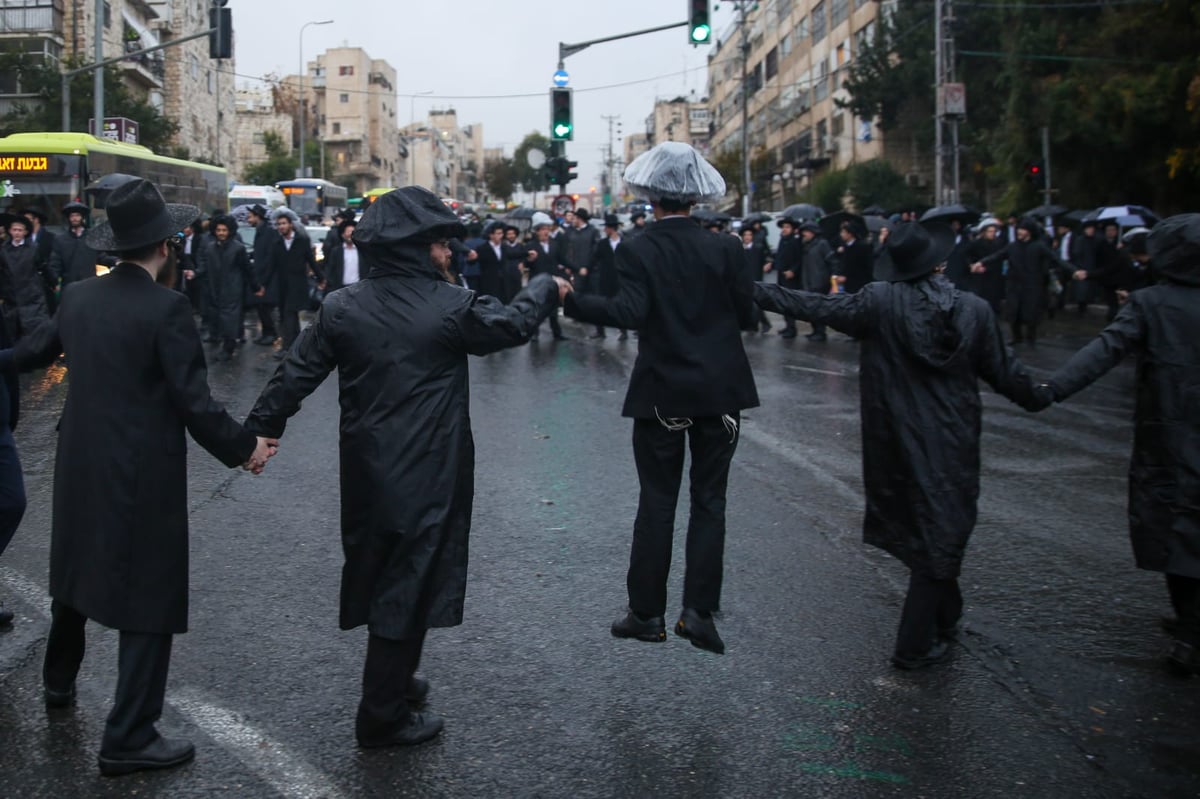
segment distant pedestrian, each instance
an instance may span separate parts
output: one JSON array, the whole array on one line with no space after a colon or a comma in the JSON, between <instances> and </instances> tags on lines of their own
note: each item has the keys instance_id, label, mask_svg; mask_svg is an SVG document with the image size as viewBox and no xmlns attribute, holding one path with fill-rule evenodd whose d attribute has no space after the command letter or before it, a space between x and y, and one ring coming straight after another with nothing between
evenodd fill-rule
<instances>
[{"instance_id":1,"label":"distant pedestrian","mask_svg":"<svg viewBox=\"0 0 1200 799\"><path fill-rule=\"evenodd\" d=\"M62 208L63 217L67 222L67 229L65 233L55 237L50 257L49 268L53 280L63 287L78 281L96 277L97 254L85 241L89 211L88 207L82 203L72 202Z\"/></svg>"},{"instance_id":2,"label":"distant pedestrian","mask_svg":"<svg viewBox=\"0 0 1200 799\"><path fill-rule=\"evenodd\" d=\"M1027 372L1006 348L991 308L982 298L957 290L939 271L954 245L950 229L934 227L932 233L919 223L898 223L891 231L885 246L889 258L881 263L883 281L870 283L857 292L823 295L759 283L755 299L766 309L825 324L862 341L860 379L863 466L866 512L863 524L864 541L889 552L910 568L910 578L892 661L899 668L916 669L945 659L961 617L962 598L958 583L962 560L976 521L980 476L980 432L982 411L977 380L982 379L1002 395L1035 411L1049 402L1038 395Z\"/></svg>"},{"instance_id":3,"label":"distant pedestrian","mask_svg":"<svg viewBox=\"0 0 1200 799\"><path fill-rule=\"evenodd\" d=\"M24 216L7 215L2 219L9 238L0 248L0 301L10 310L6 317L10 336L14 341L28 335L49 320L50 315L47 304L46 288L38 268L38 253L29 239L31 224Z\"/></svg>"},{"instance_id":4,"label":"distant pedestrian","mask_svg":"<svg viewBox=\"0 0 1200 799\"><path fill-rule=\"evenodd\" d=\"M278 208L273 213L274 223L279 236L275 241L272 262L278 282L279 311L282 346L274 355L281 360L300 333L300 311L308 309L310 301L310 274L317 288L324 288L325 275L316 262L311 241L295 213L286 208Z\"/></svg>"},{"instance_id":5,"label":"distant pedestrian","mask_svg":"<svg viewBox=\"0 0 1200 799\"><path fill-rule=\"evenodd\" d=\"M752 280L757 281L763 280L766 273L773 267L768 260L767 252L765 248L757 242L755 232L752 227L744 227L740 232L746 268ZM756 320L758 324L760 333L765 334L769 333L771 329L770 323L762 309L757 309Z\"/></svg>"},{"instance_id":6,"label":"distant pedestrian","mask_svg":"<svg viewBox=\"0 0 1200 799\"><path fill-rule=\"evenodd\" d=\"M1094 382L1132 353L1136 358L1134 438L1129 475L1128 524L1137 567L1165 574L1168 592L1177 617L1165 623L1175 641L1166 661L1169 669L1183 676L1200 674L1200 426L1200 214L1186 214L1165 219L1151 230L1145 242L1156 277L1164 282L1131 292L1111 324L1054 373L1047 383L1056 401L1063 401Z\"/></svg>"},{"instance_id":7,"label":"distant pedestrian","mask_svg":"<svg viewBox=\"0 0 1200 799\"><path fill-rule=\"evenodd\" d=\"M261 289L253 273L245 246L236 233L238 222L230 215L223 215L212 218L210 225L212 236L204 262L211 295L215 303L218 335L222 348L219 358L226 360L231 359L244 333L245 299L248 291L252 294L261 294Z\"/></svg>"},{"instance_id":8,"label":"distant pedestrian","mask_svg":"<svg viewBox=\"0 0 1200 799\"><path fill-rule=\"evenodd\" d=\"M0 376L0 432L0 556L4 553L22 520L26 507L26 497L21 464L13 435L19 416L20 401L18 381L10 359L8 365ZM5 310L0 304L0 350L7 350L13 345L4 322ZM11 627L15 615L0 602L0 629Z\"/></svg>"},{"instance_id":9,"label":"distant pedestrian","mask_svg":"<svg viewBox=\"0 0 1200 799\"><path fill-rule=\"evenodd\" d=\"M279 234L270 222L270 211L264 206L257 204L252 206L247 216L247 222L255 231L251 260L256 282L261 290L249 300L254 307L260 322L260 334L254 343L264 346L272 346L278 338L275 316L279 302L279 282L275 260L279 242Z\"/></svg>"}]
</instances>

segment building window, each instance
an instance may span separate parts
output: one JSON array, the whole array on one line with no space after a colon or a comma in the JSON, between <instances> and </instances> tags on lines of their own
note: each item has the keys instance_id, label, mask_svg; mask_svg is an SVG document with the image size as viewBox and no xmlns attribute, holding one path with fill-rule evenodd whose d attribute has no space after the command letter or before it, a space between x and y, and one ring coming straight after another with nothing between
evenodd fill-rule
<instances>
[{"instance_id":1,"label":"building window","mask_svg":"<svg viewBox=\"0 0 1200 799\"><path fill-rule=\"evenodd\" d=\"M110 28L112 23L112 10L110 2L106 0L103 4L103 24L105 28Z\"/></svg>"},{"instance_id":2,"label":"building window","mask_svg":"<svg viewBox=\"0 0 1200 799\"><path fill-rule=\"evenodd\" d=\"M822 1L813 7L810 17L811 23L812 40L814 44L823 40L827 33L827 20L825 3Z\"/></svg>"},{"instance_id":3,"label":"building window","mask_svg":"<svg viewBox=\"0 0 1200 799\"><path fill-rule=\"evenodd\" d=\"M354 76L354 66L350 65L343 65L339 67L339 76Z\"/></svg>"},{"instance_id":4,"label":"building window","mask_svg":"<svg viewBox=\"0 0 1200 799\"><path fill-rule=\"evenodd\" d=\"M339 96L339 103L346 104L350 102L350 97L348 93L340 93Z\"/></svg>"},{"instance_id":5,"label":"building window","mask_svg":"<svg viewBox=\"0 0 1200 799\"><path fill-rule=\"evenodd\" d=\"M214 92L214 73L210 70L206 70L207 85L207 89L208 93L213 94Z\"/></svg>"},{"instance_id":6,"label":"building window","mask_svg":"<svg viewBox=\"0 0 1200 799\"><path fill-rule=\"evenodd\" d=\"M780 41L779 48L781 57L787 57L792 51L793 47L792 43L793 41L791 33L784 34Z\"/></svg>"},{"instance_id":7,"label":"building window","mask_svg":"<svg viewBox=\"0 0 1200 799\"><path fill-rule=\"evenodd\" d=\"M342 131L342 127L340 122L333 122L332 125L332 133L335 135L339 135Z\"/></svg>"},{"instance_id":8,"label":"building window","mask_svg":"<svg viewBox=\"0 0 1200 799\"><path fill-rule=\"evenodd\" d=\"M816 65L816 74L814 80L814 102L818 102L826 98L829 93L829 66L828 59L822 58Z\"/></svg>"},{"instance_id":9,"label":"building window","mask_svg":"<svg viewBox=\"0 0 1200 799\"><path fill-rule=\"evenodd\" d=\"M830 9L830 26L835 27L843 22L848 18L849 8L849 0L830 0L831 4Z\"/></svg>"},{"instance_id":10,"label":"building window","mask_svg":"<svg viewBox=\"0 0 1200 799\"><path fill-rule=\"evenodd\" d=\"M871 21L862 27L855 35L855 51L861 54L865 48L869 46L873 43L875 36L875 21Z\"/></svg>"},{"instance_id":11,"label":"building window","mask_svg":"<svg viewBox=\"0 0 1200 799\"><path fill-rule=\"evenodd\" d=\"M777 5L777 18L780 24L781 23L785 22L792 10L793 6L793 0L778 0Z\"/></svg>"},{"instance_id":12,"label":"building window","mask_svg":"<svg viewBox=\"0 0 1200 799\"><path fill-rule=\"evenodd\" d=\"M810 36L810 18L806 15L799 20L796 26L794 33L794 38L797 45L801 45Z\"/></svg>"},{"instance_id":13,"label":"building window","mask_svg":"<svg viewBox=\"0 0 1200 799\"><path fill-rule=\"evenodd\" d=\"M831 128L831 136L836 139L841 137L844 131L845 120L845 116L842 112L833 117Z\"/></svg>"},{"instance_id":14,"label":"building window","mask_svg":"<svg viewBox=\"0 0 1200 799\"><path fill-rule=\"evenodd\" d=\"M776 48L772 48L767 54L765 60L765 78L768 82L778 74L778 52Z\"/></svg>"},{"instance_id":15,"label":"building window","mask_svg":"<svg viewBox=\"0 0 1200 799\"><path fill-rule=\"evenodd\" d=\"M198 80L199 76L199 60L193 53L189 59L189 67L192 80Z\"/></svg>"},{"instance_id":16,"label":"building window","mask_svg":"<svg viewBox=\"0 0 1200 799\"><path fill-rule=\"evenodd\" d=\"M835 52L836 63L837 69L841 69L847 64L850 59L850 56L848 42L844 42L837 45Z\"/></svg>"}]
</instances>

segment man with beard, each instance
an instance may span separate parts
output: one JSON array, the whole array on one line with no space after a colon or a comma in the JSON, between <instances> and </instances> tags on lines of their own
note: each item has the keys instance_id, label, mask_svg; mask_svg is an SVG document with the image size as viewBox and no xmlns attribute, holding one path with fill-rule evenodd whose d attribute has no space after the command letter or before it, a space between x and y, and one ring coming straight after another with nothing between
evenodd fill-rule
<instances>
[{"instance_id":1,"label":"man with beard","mask_svg":"<svg viewBox=\"0 0 1200 799\"><path fill-rule=\"evenodd\" d=\"M73 201L62 208L62 213L67 222L68 227L65 233L55 237L49 264L49 269L54 278L60 281L63 291L69 284L96 276L97 252L86 244L85 237L87 231L86 222L89 210L87 206Z\"/></svg>"},{"instance_id":2,"label":"man with beard","mask_svg":"<svg viewBox=\"0 0 1200 799\"><path fill-rule=\"evenodd\" d=\"M635 210L630 217L630 227L624 232L623 237L625 240L630 242L646 232L647 228L646 219L646 212L643 210Z\"/></svg>"},{"instance_id":3,"label":"man with beard","mask_svg":"<svg viewBox=\"0 0 1200 799\"><path fill-rule=\"evenodd\" d=\"M1042 227L1036 220L1026 217L1018 224L1016 241L972 264L972 268L999 269L1006 259L1009 264L1006 280L1006 311L1012 327L1012 344L1018 344L1027 340L1031 346L1036 344L1038 326L1046 311L1051 270L1058 270L1063 279L1072 272L1070 265L1063 261L1044 243L1037 239Z\"/></svg>"},{"instance_id":4,"label":"man with beard","mask_svg":"<svg viewBox=\"0 0 1200 799\"><path fill-rule=\"evenodd\" d=\"M523 276L522 265L526 257L526 249L520 239L521 230L514 225L505 224L503 228L503 248L505 256L505 260L501 276L501 293L497 296L507 304L518 294L521 288Z\"/></svg>"},{"instance_id":5,"label":"man with beard","mask_svg":"<svg viewBox=\"0 0 1200 799\"><path fill-rule=\"evenodd\" d=\"M323 266L326 278L327 290L331 292L358 282L362 278L366 265L362 263L359 249L352 239L357 224L353 221L342 221L337 228L339 235L339 243L327 251Z\"/></svg>"},{"instance_id":6,"label":"man with beard","mask_svg":"<svg viewBox=\"0 0 1200 799\"><path fill-rule=\"evenodd\" d=\"M543 318L556 309L556 283L550 276L536 276L512 304L447 283L442 276L450 267L449 239L465 234L464 225L435 195L422 187L406 187L381 196L364 214L353 236L371 268L363 280L327 297L314 323L305 329L261 395L247 421L248 428L273 437L283 434L288 419L331 372L337 369L342 413L340 430L341 525L344 559L339 626L345 630L367 625L369 634L355 733L360 746L368 748L418 744L439 734L444 723L437 715L413 711L429 692L429 683L415 677L428 629L462 624L473 497L474 455L470 418L468 354L482 355L525 343Z\"/></svg>"},{"instance_id":7,"label":"man with beard","mask_svg":"<svg viewBox=\"0 0 1200 799\"><path fill-rule=\"evenodd\" d=\"M611 625L612 636L651 642L665 641L665 616L675 514L686 449L691 449L690 499L682 609L674 631L697 647L721 655L726 650L712 616L720 609L726 524L726 494L731 462L738 441L740 412L759 403L741 332L754 326L753 286L736 238L702 231L689 216L693 205L725 196L725 183L719 172L688 144L666 141L638 157L623 173L626 185L652 202L656 222L644 235L616 250L620 283L616 297L568 294L565 311L581 321L639 330L639 347L622 413L633 420L633 451L641 488L627 575L629 612Z\"/></svg>"},{"instance_id":8,"label":"man with beard","mask_svg":"<svg viewBox=\"0 0 1200 799\"><path fill-rule=\"evenodd\" d=\"M885 241L888 258L881 260L881 279L857 291L825 296L757 283L755 300L766 309L825 324L862 341L860 359L863 477L866 499L863 533L865 542L891 553L911 570L892 661L898 669L917 669L942 661L956 633L963 606L958 580L965 550L976 521L979 490L981 405L978 384L981 378L1001 394L1033 411L1049 404L1005 346L991 310L981 298L958 291L939 271L953 246L953 234L945 226L898 223Z\"/></svg>"},{"instance_id":9,"label":"man with beard","mask_svg":"<svg viewBox=\"0 0 1200 799\"><path fill-rule=\"evenodd\" d=\"M244 326L244 305L247 288L254 294L261 294L261 288L254 276L244 244L236 234L237 222L231 215L213 217L210 223L213 239L208 245L203 267L216 305L216 315L222 351L219 360L231 360L242 334Z\"/></svg>"},{"instance_id":10,"label":"man with beard","mask_svg":"<svg viewBox=\"0 0 1200 799\"><path fill-rule=\"evenodd\" d=\"M45 286L37 266L37 253L27 237L32 224L23 216L7 215L4 220L9 239L0 248L0 299L9 310L6 316L10 338L15 341L29 334L49 320L50 316L47 306Z\"/></svg>"},{"instance_id":11,"label":"man with beard","mask_svg":"<svg viewBox=\"0 0 1200 799\"><path fill-rule=\"evenodd\" d=\"M250 299L256 310L260 323L260 336L254 343L265 346L272 346L278 337L274 316L278 300L278 292L279 284L274 259L279 243L279 235L269 221L270 213L263 205L253 205L247 216L247 221L255 230L252 263L255 280L262 290Z\"/></svg>"},{"instance_id":12,"label":"man with beard","mask_svg":"<svg viewBox=\"0 0 1200 799\"><path fill-rule=\"evenodd\" d=\"M527 246L526 267L532 275L545 274L570 280L572 276L569 262L566 258L562 236L552 236L554 225L550 217L546 213L538 212L532 216L531 225L534 232L534 238ZM554 340L567 340L559 324L557 310L548 317ZM531 340L537 340L539 333L535 330L531 336Z\"/></svg>"},{"instance_id":13,"label":"man with beard","mask_svg":"<svg viewBox=\"0 0 1200 799\"><path fill-rule=\"evenodd\" d=\"M155 726L162 712L173 637L187 631L188 566L187 434L226 466L260 471L278 443L246 432L210 395L202 349L187 298L166 286L173 282L171 240L200 212L193 206L167 204L150 182L135 179L113 190L106 206L107 219L88 232L89 247L119 254L111 275L67 286L57 316L11 350L0 353L0 367L13 361L21 368L45 367L63 352L71 372L58 431L50 554L51 623L43 667L44 701L49 710L65 709L76 703L75 681L85 652L85 626L89 619L120 632L117 683L113 705L105 723L98 763L105 777L178 766L194 758L191 741L161 737Z\"/></svg>"},{"instance_id":14,"label":"man with beard","mask_svg":"<svg viewBox=\"0 0 1200 799\"><path fill-rule=\"evenodd\" d=\"M271 258L279 284L279 309L282 346L273 356L278 359L283 358L300 333L299 313L309 306L309 272L313 274L319 287L324 288L324 274L316 263L310 239L299 223L299 218L290 209L281 208L274 211L275 225L278 235Z\"/></svg>"}]
</instances>

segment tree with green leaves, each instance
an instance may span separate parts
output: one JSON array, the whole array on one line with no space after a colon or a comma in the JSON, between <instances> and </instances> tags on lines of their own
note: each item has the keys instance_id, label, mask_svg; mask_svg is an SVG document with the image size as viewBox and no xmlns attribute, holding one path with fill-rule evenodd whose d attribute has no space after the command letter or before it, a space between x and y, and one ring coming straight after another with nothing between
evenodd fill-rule
<instances>
[{"instance_id":1,"label":"tree with green leaves","mask_svg":"<svg viewBox=\"0 0 1200 799\"><path fill-rule=\"evenodd\" d=\"M506 203L510 200L516 189L515 172L513 158L501 158L488 161L485 166L486 186L489 196L494 200Z\"/></svg>"},{"instance_id":2,"label":"tree with green leaves","mask_svg":"<svg viewBox=\"0 0 1200 799\"><path fill-rule=\"evenodd\" d=\"M33 98L15 102L11 111L0 118L0 134L60 131L62 123L62 76L55 65L41 57L10 53L0 56L0 72L13 88ZM123 82L116 66L105 67L105 108L110 116L125 117L138 122L140 143L159 153L167 153L180 126L145 101L136 98ZM94 91L93 72L76 74L70 80L71 129L75 132L87 132L89 120L92 116ZM64 68L70 69L77 65L64 62Z\"/></svg>"},{"instance_id":3,"label":"tree with green leaves","mask_svg":"<svg viewBox=\"0 0 1200 799\"><path fill-rule=\"evenodd\" d=\"M552 149L550 140L542 134L535 131L526 135L517 148L511 161L512 165L512 179L515 184L520 186L522 190L529 192L539 192L547 190L550 186L541 169L535 169L528 164L528 153L533 150L541 151L548 161Z\"/></svg>"}]
</instances>

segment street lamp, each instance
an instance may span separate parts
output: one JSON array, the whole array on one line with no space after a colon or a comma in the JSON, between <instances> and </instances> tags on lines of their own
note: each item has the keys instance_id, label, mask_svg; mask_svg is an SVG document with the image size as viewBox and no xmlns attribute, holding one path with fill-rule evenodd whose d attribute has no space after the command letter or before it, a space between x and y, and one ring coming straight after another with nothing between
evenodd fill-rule
<instances>
[{"instance_id":1,"label":"street lamp","mask_svg":"<svg viewBox=\"0 0 1200 799\"><path fill-rule=\"evenodd\" d=\"M298 100L300 105L301 117L299 145L299 167L300 177L305 177L305 149L306 107L304 103L304 79L305 67L303 55L303 35L306 28L315 25L324 25L333 24L333 19L318 21L311 21L301 26L299 34L299 70L298 74L299 84Z\"/></svg>"}]
</instances>

